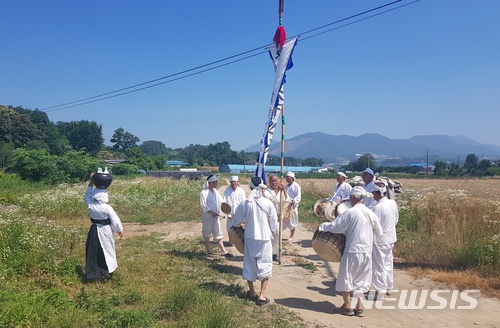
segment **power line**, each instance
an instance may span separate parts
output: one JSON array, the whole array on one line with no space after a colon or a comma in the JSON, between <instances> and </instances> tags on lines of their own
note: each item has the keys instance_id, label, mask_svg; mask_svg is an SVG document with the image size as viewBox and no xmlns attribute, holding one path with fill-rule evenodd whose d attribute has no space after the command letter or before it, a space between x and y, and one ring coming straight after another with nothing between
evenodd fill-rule
<instances>
[{"instance_id":1,"label":"power line","mask_svg":"<svg viewBox=\"0 0 500 328\"><path fill-rule=\"evenodd\" d=\"M49 112L62 109L69 108L101 100L91 100L97 98L106 96L108 97L102 98L102 100L107 99L114 97L115 96L108 96L109 95L134 88L177 76L219 63L253 52L262 48L261 47L250 50L231 56L186 70L149 81L141 83L128 87L97 95L66 103L54 106L48 107L41 110ZM145 87L135 90L120 93L119 95L122 95L133 92L146 89L150 87L159 85L164 84L168 82L177 80L211 70L212 69L206 69L197 73L193 73L177 78L175 78L166 82L158 83L151 86ZM265 52L263 51L254 55L243 58L246 59ZM229 64L224 64L214 67L216 68L228 65ZM85 102L81 104L72 105L80 102ZM236 62L241 60L235 60L229 63ZM62 107L64 108L53 109L58 107ZM73 106L66 106L71 105Z\"/></svg>"},{"instance_id":2,"label":"power line","mask_svg":"<svg viewBox=\"0 0 500 328\"><path fill-rule=\"evenodd\" d=\"M241 61L248 59L267 52L267 49L274 44L268 44L246 51L186 70L141 83L97 95L45 108L41 109L42 111L49 112L61 110L75 107L108 99L140 91L168 83L206 72ZM415 3L422 0L415 0L409 3L405 4L376 13L369 16L361 18L333 28L313 34L307 37L302 37L304 35L315 32L328 27L334 25L374 12L381 9L389 7L405 0L394 1L330 23L298 34L303 41L359 22ZM235 59L242 56L243 58Z\"/></svg>"},{"instance_id":3,"label":"power line","mask_svg":"<svg viewBox=\"0 0 500 328\"><path fill-rule=\"evenodd\" d=\"M341 28L347 26L366 20L401 8L415 3L422 0L415 0L411 2L406 4L405 4L376 13L366 17L361 18L351 22L317 33L305 38L301 38L301 42L302 41L333 31ZM341 19L341 20L310 30L303 33L309 33L317 30L323 28L339 23L347 19ZM359 16L359 14L348 17L351 18ZM402 1L400 0L390 4ZM382 6L377 8L378 9L382 8ZM370 10L369 12L374 11Z\"/></svg>"},{"instance_id":4,"label":"power line","mask_svg":"<svg viewBox=\"0 0 500 328\"><path fill-rule=\"evenodd\" d=\"M175 81L206 72L212 70L238 62L261 54L267 51L262 51L262 52L251 55L222 64L189 74L185 75L165 81L150 85L146 86L136 89L119 93L115 93L120 91L129 89L134 87L134 86L103 94L99 96L90 97L85 99L68 103L67 102L68 106L63 107L55 109L45 110L42 111L50 112L69 108L76 107L82 105L100 101L104 100L139 91ZM138 86L143 85L153 82L151 81L135 85ZM169 77L173 77L182 73L177 73L169 76ZM109 95L107 96L92 100L91 99L99 97L105 95ZM158 81L165 78L160 78L152 81ZM193 71L195 69L191 69L184 72ZM209 64L201 66L206 68ZM49 108L59 107L63 105L55 106ZM89 101L81 102L85 100Z\"/></svg>"}]
</instances>

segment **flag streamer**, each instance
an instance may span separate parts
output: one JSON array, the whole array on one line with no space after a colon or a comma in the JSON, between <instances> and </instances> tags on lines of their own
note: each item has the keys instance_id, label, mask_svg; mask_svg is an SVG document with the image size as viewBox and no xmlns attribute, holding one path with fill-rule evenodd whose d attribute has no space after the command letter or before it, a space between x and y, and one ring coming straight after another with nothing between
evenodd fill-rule
<instances>
[{"instance_id":1,"label":"flag streamer","mask_svg":"<svg viewBox=\"0 0 500 328\"><path fill-rule=\"evenodd\" d=\"M284 85L286 81L286 70L293 68L292 54L297 41L298 37L293 37L284 43L283 47L281 48L274 46L268 49L270 55L274 65L275 75L268 117L266 121L264 132L261 142L261 146L259 155L257 159L257 166L255 175L261 177L264 183L266 183L265 174L265 165L274 132L279 116L282 111L284 103Z\"/></svg>"}]
</instances>

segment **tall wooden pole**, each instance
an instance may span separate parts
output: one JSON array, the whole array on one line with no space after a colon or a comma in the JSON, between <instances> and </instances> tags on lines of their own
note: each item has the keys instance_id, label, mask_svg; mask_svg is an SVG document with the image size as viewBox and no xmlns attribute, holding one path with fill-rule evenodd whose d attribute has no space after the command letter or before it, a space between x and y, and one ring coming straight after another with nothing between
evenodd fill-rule
<instances>
[{"instance_id":1,"label":"tall wooden pole","mask_svg":"<svg viewBox=\"0 0 500 328\"><path fill-rule=\"evenodd\" d=\"M281 158L280 179L280 183L283 183L284 169L284 144L285 136L284 138L285 122L285 118L284 113L285 115L284 103L283 105L281 115L282 122L281 129ZM283 190L280 194L280 205L279 230L279 259L278 263L281 264L282 246L282 230L283 218L284 214L283 212L284 194Z\"/></svg>"}]
</instances>

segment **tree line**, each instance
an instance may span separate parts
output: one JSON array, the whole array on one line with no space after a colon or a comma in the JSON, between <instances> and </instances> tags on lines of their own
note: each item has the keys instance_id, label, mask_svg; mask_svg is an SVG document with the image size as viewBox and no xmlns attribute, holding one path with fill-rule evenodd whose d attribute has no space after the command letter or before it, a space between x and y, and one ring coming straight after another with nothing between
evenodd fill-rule
<instances>
[{"instance_id":1,"label":"tree line","mask_svg":"<svg viewBox=\"0 0 500 328\"><path fill-rule=\"evenodd\" d=\"M196 167L207 166L219 166L223 164L254 164L259 152L233 151L228 141L205 145L190 145L184 148L171 149L160 141L150 140L140 143L140 138L120 127L116 129L110 141L111 146L105 146L101 125L94 121L83 120L67 122L51 122L46 113L37 109L33 110L17 107L0 105L0 166L7 172L17 173L25 180L53 182L72 182L84 180L98 166L104 166L105 160L124 159L125 163L113 165L113 174L126 174L135 173L139 170L166 170L165 162L169 160L179 160ZM287 156L287 165L322 166L323 160L315 158L301 159ZM267 165L280 165L281 157L269 155Z\"/></svg>"},{"instance_id":2,"label":"tree line","mask_svg":"<svg viewBox=\"0 0 500 328\"><path fill-rule=\"evenodd\" d=\"M480 160L475 154L468 154L463 165L463 166L453 163L446 162L441 160L437 160L433 163L434 167L431 171L430 168L423 168L412 166L386 166L378 165L373 155L371 154L364 154L355 161L351 161L348 165L342 166L341 169L348 171L360 172L369 167L378 172L401 173L416 174L420 173L431 174L438 176L460 177L465 176L472 176L476 177L500 175L500 160L492 161L485 159Z\"/></svg>"},{"instance_id":3,"label":"tree line","mask_svg":"<svg viewBox=\"0 0 500 328\"><path fill-rule=\"evenodd\" d=\"M4 171L19 174L23 179L54 183L83 181L96 167L105 165L105 160L121 159L125 162L113 166L113 174L131 174L141 170L167 170L166 161L171 160L183 161L194 167L217 166L224 164L255 164L259 152L233 151L228 141L206 145L192 144L184 148L171 149L160 141L150 140L140 143L140 138L120 127L116 129L110 141L111 146L105 146L101 125L94 121L83 120L67 122L51 122L45 112L36 109L32 110L21 107L0 106L0 165ZM440 176L487 176L500 175L500 161L481 160L474 154L468 154L463 165L436 160L432 172L425 172ZM360 172L367 167L379 172L407 173L412 174L421 173L421 168L406 166L379 166L372 154L365 154L338 169L349 171ZM286 166L308 166L319 167L324 164L323 160L314 157L303 159L291 157L285 157ZM266 164L280 166L281 156L268 155Z\"/></svg>"}]
</instances>

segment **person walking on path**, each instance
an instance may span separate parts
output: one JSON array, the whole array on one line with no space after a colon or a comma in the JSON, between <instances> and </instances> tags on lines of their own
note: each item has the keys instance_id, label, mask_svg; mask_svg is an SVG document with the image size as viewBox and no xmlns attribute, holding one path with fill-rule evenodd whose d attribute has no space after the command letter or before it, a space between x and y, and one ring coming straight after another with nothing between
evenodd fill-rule
<instances>
[{"instance_id":1,"label":"person walking on path","mask_svg":"<svg viewBox=\"0 0 500 328\"><path fill-rule=\"evenodd\" d=\"M294 236L295 230L298 226L299 223L298 206L301 200L301 188L299 184L295 180L295 174L292 172L287 172L286 177L286 181L287 183L286 188L286 192L288 196L287 200L293 208L293 213L289 219L290 220L284 220L282 224L282 230L290 229L290 236L288 240L289 242L294 241Z\"/></svg>"},{"instance_id":2,"label":"person walking on path","mask_svg":"<svg viewBox=\"0 0 500 328\"><path fill-rule=\"evenodd\" d=\"M113 273L118 267L115 247L114 232L117 232L121 239L124 235L122 223L112 206L108 205L108 191L104 188L107 188L111 182L106 186L94 187L94 173L91 172L89 182L84 197L89 213L91 224L87 237L86 244L86 262L85 281L89 282L112 278ZM103 173L99 167L98 174L107 174L107 170Z\"/></svg>"},{"instance_id":3,"label":"person walking on path","mask_svg":"<svg viewBox=\"0 0 500 328\"><path fill-rule=\"evenodd\" d=\"M399 213L397 204L395 200L386 197L387 187L383 181L376 181L372 191L373 197L377 202L373 210L378 217L382 228L382 232L380 237L375 239L372 252L372 282L378 294L389 296L394 286L393 251L394 244L397 241L396 228L399 218Z\"/></svg>"},{"instance_id":4,"label":"person walking on path","mask_svg":"<svg viewBox=\"0 0 500 328\"><path fill-rule=\"evenodd\" d=\"M352 207L341 214L333 221L322 223L319 227L319 231L345 234L346 238L344 250L340 262L338 275L335 286L336 290L340 292L343 298L343 303L340 313L349 316L364 316L364 308L362 301L364 294L369 291L372 280L372 250L374 238L377 239L381 232L381 227L377 216L363 204L363 199L367 197L367 194L363 187L358 186L353 188L350 197L350 202ZM357 301L355 307L351 307L351 300L354 303L355 298Z\"/></svg>"},{"instance_id":5,"label":"person walking on path","mask_svg":"<svg viewBox=\"0 0 500 328\"><path fill-rule=\"evenodd\" d=\"M220 225L220 211L221 205L224 200L222 196L217 189L218 179L216 175L209 175L204 184L203 189L200 194L200 204L202 211L202 233L204 238L207 256L212 256L210 248L210 239L213 235L214 242L219 246L223 256L232 257L233 255L226 250L222 242L223 234Z\"/></svg>"},{"instance_id":6,"label":"person walking on path","mask_svg":"<svg viewBox=\"0 0 500 328\"><path fill-rule=\"evenodd\" d=\"M345 182L347 175L344 173L339 171L336 178L337 182L334 188L334 191L332 195L328 199L328 201L333 201L337 203L341 203L345 201L349 201L350 194L352 189L351 185Z\"/></svg>"},{"instance_id":7,"label":"person walking on path","mask_svg":"<svg viewBox=\"0 0 500 328\"><path fill-rule=\"evenodd\" d=\"M268 199L263 196L263 192L267 187L263 184L260 177L252 177L250 186L252 190L248 198L239 205L233 217L233 225L238 226L245 224L244 235L244 257L242 278L246 280L249 286L248 297L256 299L256 305L263 305L269 303L266 293L269 280L272 275L273 266L272 255L272 239L273 233L279 232L279 228L276 210L274 204ZM261 286L260 293L257 295L254 284L256 280L261 280Z\"/></svg>"},{"instance_id":8,"label":"person walking on path","mask_svg":"<svg viewBox=\"0 0 500 328\"><path fill-rule=\"evenodd\" d=\"M373 189L375 178L375 174L373 170L369 168L367 168L363 171L362 175L362 179L364 183L363 188L369 193L371 193ZM375 206L376 202L373 198L371 194L369 196L364 199L364 203L368 208L373 210L374 205Z\"/></svg>"},{"instance_id":9,"label":"person walking on path","mask_svg":"<svg viewBox=\"0 0 500 328\"><path fill-rule=\"evenodd\" d=\"M244 190L239 186L239 180L238 176L230 176L230 186L225 190L223 195L225 203L227 203L231 208L231 212L227 214L227 220L226 225L228 231L232 225L232 217L237 207L242 201L246 199L246 194ZM232 246L230 242L227 245Z\"/></svg>"}]
</instances>

